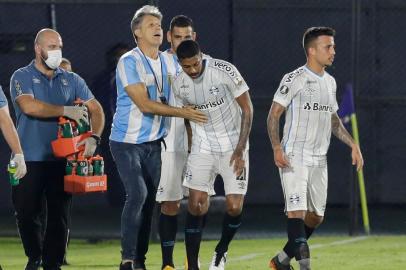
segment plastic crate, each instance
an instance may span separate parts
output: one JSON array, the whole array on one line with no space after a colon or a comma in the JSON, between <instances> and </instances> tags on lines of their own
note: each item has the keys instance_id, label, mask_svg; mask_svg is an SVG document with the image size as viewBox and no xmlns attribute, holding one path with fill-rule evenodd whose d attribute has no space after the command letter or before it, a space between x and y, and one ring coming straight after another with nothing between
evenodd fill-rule
<instances>
[{"instance_id":1,"label":"plastic crate","mask_svg":"<svg viewBox=\"0 0 406 270\"><path fill-rule=\"evenodd\" d=\"M80 194L94 192L103 192L107 191L107 175L84 176L74 175L64 175L64 190L69 193L76 194Z\"/></svg>"},{"instance_id":2,"label":"plastic crate","mask_svg":"<svg viewBox=\"0 0 406 270\"><path fill-rule=\"evenodd\" d=\"M57 139L51 142L52 147L54 155L57 157L65 158L64 157L70 156L80 151L84 151L84 145L77 147L77 144L81 141L91 136L92 135L91 131L83 134L70 138L64 138L60 137Z\"/></svg>"}]
</instances>

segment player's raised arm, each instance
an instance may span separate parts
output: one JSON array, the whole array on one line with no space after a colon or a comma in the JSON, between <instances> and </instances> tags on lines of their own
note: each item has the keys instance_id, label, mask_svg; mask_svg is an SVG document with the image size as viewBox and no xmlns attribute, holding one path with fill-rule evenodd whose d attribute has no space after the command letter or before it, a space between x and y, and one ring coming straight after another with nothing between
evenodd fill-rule
<instances>
[{"instance_id":1,"label":"player's raised arm","mask_svg":"<svg viewBox=\"0 0 406 270\"><path fill-rule=\"evenodd\" d=\"M275 165L280 168L288 167L289 163L286 157L281 144L279 133L279 127L280 119L281 115L285 112L285 107L276 102L273 102L268 115L267 121L267 125L268 135L270 139L274 153L274 157Z\"/></svg>"},{"instance_id":2,"label":"player's raised arm","mask_svg":"<svg viewBox=\"0 0 406 270\"><path fill-rule=\"evenodd\" d=\"M364 163L361 151L358 144L357 145L352 137L345 128L337 113L333 113L331 118L332 124L332 133L341 141L348 145L352 150L351 157L352 155L352 164L357 166L357 170L363 169L362 168Z\"/></svg>"}]
</instances>

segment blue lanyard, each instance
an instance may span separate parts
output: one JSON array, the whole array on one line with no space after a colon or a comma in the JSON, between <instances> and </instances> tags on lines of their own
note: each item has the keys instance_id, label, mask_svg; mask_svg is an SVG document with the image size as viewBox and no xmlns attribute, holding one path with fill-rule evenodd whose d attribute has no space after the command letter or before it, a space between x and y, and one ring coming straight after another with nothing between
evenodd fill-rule
<instances>
[{"instance_id":1,"label":"blue lanyard","mask_svg":"<svg viewBox=\"0 0 406 270\"><path fill-rule=\"evenodd\" d=\"M153 69L151 64L146 56L140 48L138 48L140 52L141 52L147 63L153 74L155 82L156 85L159 93L159 97L161 100L162 101L163 99L166 100L163 93L164 84L163 75L163 71L162 60L160 54L158 54L159 60L160 60L161 78L161 88L159 85L158 81L157 76L155 73L154 69ZM161 103L165 103L167 102L163 102Z\"/></svg>"}]
</instances>

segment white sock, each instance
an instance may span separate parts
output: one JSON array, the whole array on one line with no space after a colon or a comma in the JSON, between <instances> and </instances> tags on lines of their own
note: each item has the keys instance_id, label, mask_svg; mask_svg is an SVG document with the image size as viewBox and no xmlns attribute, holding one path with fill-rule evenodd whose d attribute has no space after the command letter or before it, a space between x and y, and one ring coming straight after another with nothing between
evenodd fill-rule
<instances>
[{"instance_id":1,"label":"white sock","mask_svg":"<svg viewBox=\"0 0 406 270\"><path fill-rule=\"evenodd\" d=\"M298 261L298 262L300 266L300 270L308 270L312 269L310 267L310 258L306 258L308 259L303 259Z\"/></svg>"},{"instance_id":2,"label":"white sock","mask_svg":"<svg viewBox=\"0 0 406 270\"><path fill-rule=\"evenodd\" d=\"M278 253L278 260L281 264L285 265L289 265L291 260L291 258L287 255L285 251L282 250L282 251Z\"/></svg>"}]
</instances>

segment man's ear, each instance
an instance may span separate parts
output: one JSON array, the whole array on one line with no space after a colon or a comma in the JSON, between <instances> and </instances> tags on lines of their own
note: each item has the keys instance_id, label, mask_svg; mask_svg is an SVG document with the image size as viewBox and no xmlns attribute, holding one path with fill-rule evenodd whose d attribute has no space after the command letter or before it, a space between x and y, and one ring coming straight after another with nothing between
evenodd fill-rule
<instances>
[{"instance_id":1,"label":"man's ear","mask_svg":"<svg viewBox=\"0 0 406 270\"><path fill-rule=\"evenodd\" d=\"M35 44L34 47L34 49L37 54L41 54L41 49L39 45L37 44Z\"/></svg>"},{"instance_id":2,"label":"man's ear","mask_svg":"<svg viewBox=\"0 0 406 270\"><path fill-rule=\"evenodd\" d=\"M167 33L166 37L168 42L171 43L172 42L171 37L171 32L169 31L167 31Z\"/></svg>"},{"instance_id":3,"label":"man's ear","mask_svg":"<svg viewBox=\"0 0 406 270\"><path fill-rule=\"evenodd\" d=\"M308 54L314 56L316 53L316 49L313 47L309 47L308 50Z\"/></svg>"},{"instance_id":4,"label":"man's ear","mask_svg":"<svg viewBox=\"0 0 406 270\"><path fill-rule=\"evenodd\" d=\"M137 38L139 38L141 34L141 33L140 29L135 29L134 32L134 36Z\"/></svg>"},{"instance_id":5,"label":"man's ear","mask_svg":"<svg viewBox=\"0 0 406 270\"><path fill-rule=\"evenodd\" d=\"M196 32L193 32L192 35L192 40L195 41L196 41L197 36Z\"/></svg>"}]
</instances>

